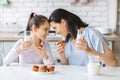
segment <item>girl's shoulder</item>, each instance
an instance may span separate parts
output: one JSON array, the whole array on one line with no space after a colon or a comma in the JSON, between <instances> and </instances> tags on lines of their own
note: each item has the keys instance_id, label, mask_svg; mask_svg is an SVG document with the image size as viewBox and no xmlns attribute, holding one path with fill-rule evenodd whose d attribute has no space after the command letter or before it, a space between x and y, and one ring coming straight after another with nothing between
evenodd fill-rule
<instances>
[{"instance_id":1,"label":"girl's shoulder","mask_svg":"<svg viewBox=\"0 0 120 80\"><path fill-rule=\"evenodd\" d=\"M16 44L22 43L23 41L23 39L20 39L16 41Z\"/></svg>"},{"instance_id":2,"label":"girl's shoulder","mask_svg":"<svg viewBox=\"0 0 120 80\"><path fill-rule=\"evenodd\" d=\"M49 45L49 42L45 40L41 42L42 45L47 46Z\"/></svg>"}]
</instances>

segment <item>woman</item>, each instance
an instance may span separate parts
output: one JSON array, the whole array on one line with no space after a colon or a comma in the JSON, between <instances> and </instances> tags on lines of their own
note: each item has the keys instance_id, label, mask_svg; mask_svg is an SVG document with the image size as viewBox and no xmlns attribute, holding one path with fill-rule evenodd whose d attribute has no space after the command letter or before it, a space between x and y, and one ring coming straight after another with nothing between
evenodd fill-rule
<instances>
[{"instance_id":1,"label":"woman","mask_svg":"<svg viewBox=\"0 0 120 80\"><path fill-rule=\"evenodd\" d=\"M32 31L32 40L30 41L24 41L21 39L17 41L11 50L8 54L4 59L3 63L5 64L3 65L8 65L14 61L18 56L19 58L19 63L35 64L54 64L54 61L51 54L51 50L49 45L48 42L45 41L46 37L47 36L49 31L50 25L47 18L45 16L34 14L36 13L31 13L27 26L26 31ZM38 46L41 45L43 46ZM36 45L37 43L37 47Z\"/></svg>"},{"instance_id":2,"label":"woman","mask_svg":"<svg viewBox=\"0 0 120 80\"><path fill-rule=\"evenodd\" d=\"M52 27L55 29L56 33L62 35L64 38L65 36L66 45L65 47L60 44L57 43L57 51L61 58L62 64L68 65L66 64L73 65L77 65L86 66L88 63L88 55L94 55L99 56L100 59L102 63L103 63L110 66L116 66L117 64L117 60L116 60L114 55L110 49L109 50L107 42L98 31L88 26L88 24L84 23L78 16L70 12L63 9L57 9L53 11L49 18L49 21ZM77 30L79 29L85 32L84 38L79 39L77 43L76 44Z\"/></svg>"}]
</instances>

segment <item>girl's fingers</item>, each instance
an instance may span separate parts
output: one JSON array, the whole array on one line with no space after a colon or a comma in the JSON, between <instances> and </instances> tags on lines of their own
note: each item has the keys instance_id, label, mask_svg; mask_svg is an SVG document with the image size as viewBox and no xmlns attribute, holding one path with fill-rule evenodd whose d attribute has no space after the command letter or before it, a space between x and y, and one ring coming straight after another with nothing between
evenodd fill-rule
<instances>
[{"instance_id":1,"label":"girl's fingers","mask_svg":"<svg viewBox=\"0 0 120 80\"><path fill-rule=\"evenodd\" d=\"M42 47L38 48L45 53L47 51Z\"/></svg>"},{"instance_id":2,"label":"girl's fingers","mask_svg":"<svg viewBox=\"0 0 120 80\"><path fill-rule=\"evenodd\" d=\"M48 55L41 50L39 50L39 53L42 58L47 59L48 57Z\"/></svg>"}]
</instances>

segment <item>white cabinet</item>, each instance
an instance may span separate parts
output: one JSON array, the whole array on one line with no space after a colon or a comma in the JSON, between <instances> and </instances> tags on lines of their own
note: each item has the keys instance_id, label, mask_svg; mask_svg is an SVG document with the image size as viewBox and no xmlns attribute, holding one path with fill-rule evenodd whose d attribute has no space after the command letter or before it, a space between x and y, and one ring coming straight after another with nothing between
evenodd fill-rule
<instances>
[{"instance_id":1,"label":"white cabinet","mask_svg":"<svg viewBox=\"0 0 120 80\"><path fill-rule=\"evenodd\" d=\"M4 52L3 44L5 43L1 42L0 43L0 66L2 63L2 55Z\"/></svg>"}]
</instances>

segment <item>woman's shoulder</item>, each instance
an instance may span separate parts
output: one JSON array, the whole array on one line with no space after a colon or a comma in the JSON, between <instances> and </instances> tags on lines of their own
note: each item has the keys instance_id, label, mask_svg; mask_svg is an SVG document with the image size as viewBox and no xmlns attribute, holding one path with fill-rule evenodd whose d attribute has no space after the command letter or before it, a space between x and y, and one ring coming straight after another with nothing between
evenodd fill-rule
<instances>
[{"instance_id":1,"label":"woman's shoulder","mask_svg":"<svg viewBox=\"0 0 120 80\"><path fill-rule=\"evenodd\" d=\"M88 32L94 32L95 28L91 27L90 28L89 26L85 28L85 31Z\"/></svg>"},{"instance_id":2,"label":"woman's shoulder","mask_svg":"<svg viewBox=\"0 0 120 80\"><path fill-rule=\"evenodd\" d=\"M86 28L85 29L85 33L90 35L94 35L94 36L98 34L100 34L100 32L96 29L92 27L88 27Z\"/></svg>"}]
</instances>

